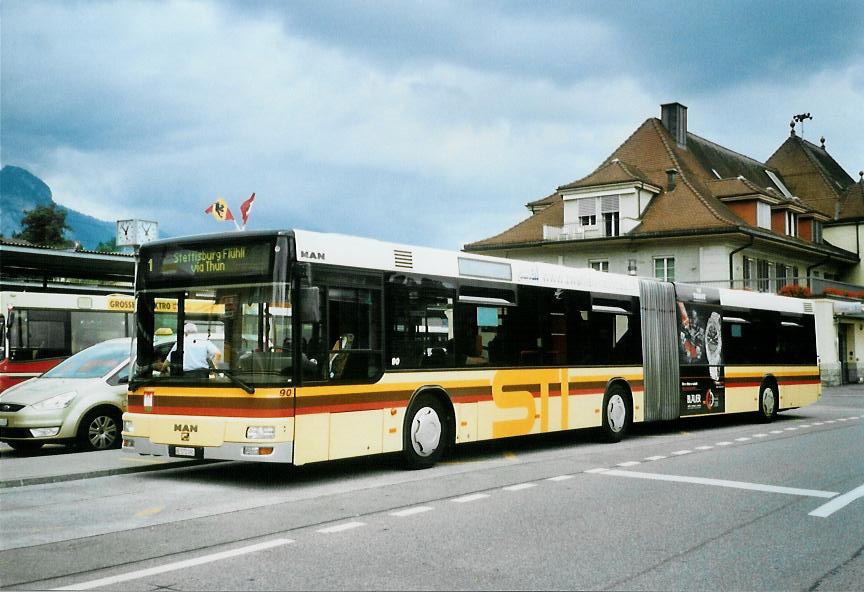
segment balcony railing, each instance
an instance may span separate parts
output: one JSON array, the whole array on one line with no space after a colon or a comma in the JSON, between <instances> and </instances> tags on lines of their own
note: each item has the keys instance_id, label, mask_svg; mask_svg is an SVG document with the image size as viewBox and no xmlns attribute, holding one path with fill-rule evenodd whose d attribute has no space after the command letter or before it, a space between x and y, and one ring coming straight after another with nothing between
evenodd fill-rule
<instances>
[{"instance_id":1,"label":"balcony railing","mask_svg":"<svg viewBox=\"0 0 864 592\"><path fill-rule=\"evenodd\" d=\"M603 225L583 226L577 223L558 226L543 225L543 241L555 241L574 240L596 238L602 238L608 236Z\"/></svg>"}]
</instances>

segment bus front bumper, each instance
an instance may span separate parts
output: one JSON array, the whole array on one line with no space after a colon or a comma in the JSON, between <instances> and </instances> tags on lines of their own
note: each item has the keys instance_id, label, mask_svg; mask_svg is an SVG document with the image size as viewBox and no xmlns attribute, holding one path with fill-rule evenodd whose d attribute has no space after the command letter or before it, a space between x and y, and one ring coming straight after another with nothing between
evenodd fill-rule
<instances>
[{"instance_id":1,"label":"bus front bumper","mask_svg":"<svg viewBox=\"0 0 864 592\"><path fill-rule=\"evenodd\" d=\"M267 443L263 442L247 443L234 443L226 442L218 446L206 447L173 445L154 443L147 437L135 436L124 434L122 448L125 453L149 456L160 456L176 458L226 460L283 463L293 463L293 442Z\"/></svg>"}]
</instances>

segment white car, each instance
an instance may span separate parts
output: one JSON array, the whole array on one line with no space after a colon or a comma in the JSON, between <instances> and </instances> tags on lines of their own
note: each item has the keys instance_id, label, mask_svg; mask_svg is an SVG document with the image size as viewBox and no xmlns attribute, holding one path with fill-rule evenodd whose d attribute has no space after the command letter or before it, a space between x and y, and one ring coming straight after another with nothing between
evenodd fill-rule
<instances>
[{"instance_id":1,"label":"white car","mask_svg":"<svg viewBox=\"0 0 864 592\"><path fill-rule=\"evenodd\" d=\"M77 353L42 375L12 387L0 393L0 440L18 451L36 450L47 443L73 443L86 450L100 450L118 447L121 443L122 415L126 408L126 397L129 375L132 338L118 338L97 344ZM156 346L165 349L163 356L174 342L173 341Z\"/></svg>"}]
</instances>

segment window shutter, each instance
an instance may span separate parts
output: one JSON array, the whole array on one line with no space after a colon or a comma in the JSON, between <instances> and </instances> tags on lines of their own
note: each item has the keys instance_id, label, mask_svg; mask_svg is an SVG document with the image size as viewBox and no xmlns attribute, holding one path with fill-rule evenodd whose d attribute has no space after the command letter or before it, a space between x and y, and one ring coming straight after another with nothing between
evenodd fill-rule
<instances>
[{"instance_id":1,"label":"window shutter","mask_svg":"<svg viewBox=\"0 0 864 592\"><path fill-rule=\"evenodd\" d=\"M578 200L578 212L579 216L586 216L595 215L596 209L596 198L583 198Z\"/></svg>"},{"instance_id":2,"label":"window shutter","mask_svg":"<svg viewBox=\"0 0 864 592\"><path fill-rule=\"evenodd\" d=\"M619 195L606 195L601 197L601 213L611 213L619 211Z\"/></svg>"}]
</instances>

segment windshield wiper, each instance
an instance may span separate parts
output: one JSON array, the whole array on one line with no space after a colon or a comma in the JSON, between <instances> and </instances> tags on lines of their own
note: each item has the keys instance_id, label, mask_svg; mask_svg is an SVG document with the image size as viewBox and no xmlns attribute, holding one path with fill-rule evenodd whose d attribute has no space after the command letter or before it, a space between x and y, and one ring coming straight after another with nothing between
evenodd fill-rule
<instances>
[{"instance_id":1,"label":"windshield wiper","mask_svg":"<svg viewBox=\"0 0 864 592\"><path fill-rule=\"evenodd\" d=\"M253 394L255 391L255 387L249 384L237 377L233 374L231 372L222 370L218 373L226 377L233 383L240 387L249 394Z\"/></svg>"}]
</instances>

